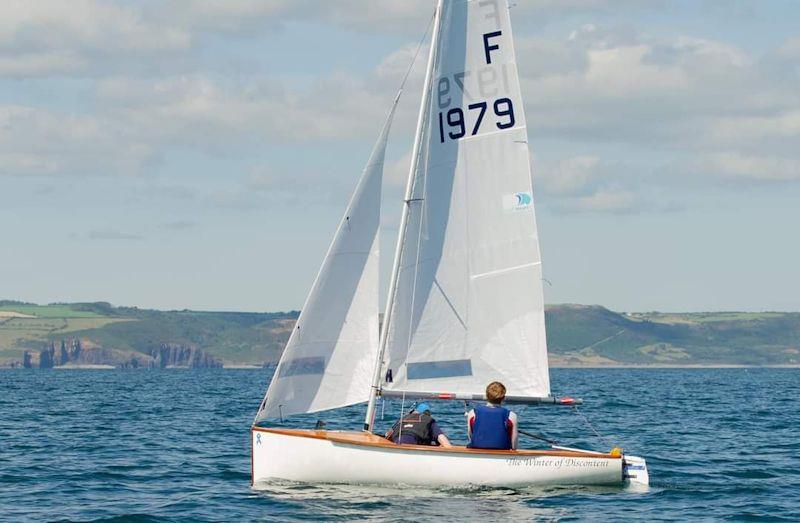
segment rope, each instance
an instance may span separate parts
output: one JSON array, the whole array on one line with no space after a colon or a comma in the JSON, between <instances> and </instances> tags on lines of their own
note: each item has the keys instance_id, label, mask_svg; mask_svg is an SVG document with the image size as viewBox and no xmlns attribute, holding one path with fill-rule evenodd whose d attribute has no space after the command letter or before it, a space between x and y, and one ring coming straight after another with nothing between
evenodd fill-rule
<instances>
[{"instance_id":1,"label":"rope","mask_svg":"<svg viewBox=\"0 0 800 523\"><path fill-rule=\"evenodd\" d=\"M405 391L402 396L400 414L400 421L398 429L397 440L399 442L402 435L402 429L403 425L402 420L404 416L404 413Z\"/></svg>"},{"instance_id":2,"label":"rope","mask_svg":"<svg viewBox=\"0 0 800 523\"><path fill-rule=\"evenodd\" d=\"M588 419L578 409L577 405L573 406L575 414L579 416L587 425L593 432L596 436L602 440L608 445L615 446L612 441L608 438L599 433L599 432Z\"/></svg>"}]
</instances>

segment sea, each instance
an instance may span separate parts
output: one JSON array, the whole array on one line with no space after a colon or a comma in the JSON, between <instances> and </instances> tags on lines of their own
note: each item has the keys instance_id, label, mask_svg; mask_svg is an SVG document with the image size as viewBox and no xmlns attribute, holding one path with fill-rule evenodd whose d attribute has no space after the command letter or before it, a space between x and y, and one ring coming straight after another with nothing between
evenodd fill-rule
<instances>
[{"instance_id":1,"label":"sea","mask_svg":"<svg viewBox=\"0 0 800 523\"><path fill-rule=\"evenodd\" d=\"M644 492L619 487L475 488L433 488L275 483L250 488L249 427L270 378L270 371L258 369L173 370L0 370L0 520L5 521L381 521L673 521L677 520L800 521L800 369L733 368L653 369L552 369L552 392L585 399L580 408L516 406L523 429L545 435L565 444L606 451L615 445L647 459L652 485ZM363 421L363 405L283 421L282 426L311 427L321 418L329 428L359 428ZM463 402L433 402L433 414L454 442L466 441ZM385 429L408 405L390 401L379 407L380 428ZM539 448L542 442L530 439L524 445Z\"/></svg>"}]
</instances>

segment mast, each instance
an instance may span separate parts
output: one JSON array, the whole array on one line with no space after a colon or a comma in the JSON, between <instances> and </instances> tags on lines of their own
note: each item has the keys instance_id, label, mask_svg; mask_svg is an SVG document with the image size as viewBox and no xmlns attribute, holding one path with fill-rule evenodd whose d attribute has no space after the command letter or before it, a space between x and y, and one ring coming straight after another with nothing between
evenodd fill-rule
<instances>
[{"instance_id":1,"label":"mast","mask_svg":"<svg viewBox=\"0 0 800 523\"><path fill-rule=\"evenodd\" d=\"M398 238L392 270L383 323L381 328L378 355L375 366L372 385L364 425L364 431L371 431L373 426L376 402L379 392L384 353L386 348L388 331L391 318L398 277L402 251L407 225L409 209L413 192L414 179L418 167L422 141L422 136L427 115L434 65L440 30L440 24L444 0L437 0L433 29L423 91L412 152L412 158L404 198L404 202Z\"/></svg>"}]
</instances>

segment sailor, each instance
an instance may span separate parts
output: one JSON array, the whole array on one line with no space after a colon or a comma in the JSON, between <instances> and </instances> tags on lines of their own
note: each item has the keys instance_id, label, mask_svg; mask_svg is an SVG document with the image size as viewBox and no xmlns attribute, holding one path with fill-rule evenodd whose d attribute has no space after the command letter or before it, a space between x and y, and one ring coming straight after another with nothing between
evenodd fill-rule
<instances>
[{"instance_id":1,"label":"sailor","mask_svg":"<svg viewBox=\"0 0 800 523\"><path fill-rule=\"evenodd\" d=\"M501 406L506 394L506 387L501 383L496 381L489 384L486 389L486 396L488 403L484 406L479 406L469 411L467 415L469 442L468 447L483 449L517 449L518 427L517 417L515 413Z\"/></svg>"},{"instance_id":2,"label":"sailor","mask_svg":"<svg viewBox=\"0 0 800 523\"><path fill-rule=\"evenodd\" d=\"M450 447L451 443L431 415L430 406L423 402L416 406L414 410L401 418L385 435L386 438L398 444L431 445L437 444L443 447Z\"/></svg>"}]
</instances>

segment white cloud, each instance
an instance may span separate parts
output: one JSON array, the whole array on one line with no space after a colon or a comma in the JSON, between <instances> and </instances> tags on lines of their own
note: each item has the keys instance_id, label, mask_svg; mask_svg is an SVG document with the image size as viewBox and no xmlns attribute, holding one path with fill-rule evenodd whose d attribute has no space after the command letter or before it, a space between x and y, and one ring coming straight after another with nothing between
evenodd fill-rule
<instances>
[{"instance_id":1,"label":"white cloud","mask_svg":"<svg viewBox=\"0 0 800 523\"><path fill-rule=\"evenodd\" d=\"M655 204L651 203L652 198L643 190L639 172L636 177L627 175L636 167L605 163L597 154L571 157L551 162L533 161L533 185L539 204L560 212L624 213L669 210L671 205L663 203Z\"/></svg>"},{"instance_id":2,"label":"white cloud","mask_svg":"<svg viewBox=\"0 0 800 523\"><path fill-rule=\"evenodd\" d=\"M715 142L726 145L732 145L752 143L761 143L765 140L787 138L795 140L800 137L800 110L790 110L774 115L764 116L758 115L724 116L713 120L710 124L710 138Z\"/></svg>"},{"instance_id":3,"label":"white cloud","mask_svg":"<svg viewBox=\"0 0 800 523\"><path fill-rule=\"evenodd\" d=\"M240 35L254 32L265 26L272 30L280 30L287 22L321 22L367 33L402 33L408 35L419 35L424 28L424 24L432 17L435 0L278 0L196 0L192 2L174 3L167 8L171 18L186 26ZM572 12L588 13L618 9L661 9L664 4L663 0L513 0L509 3L520 16L529 14L539 20Z\"/></svg>"},{"instance_id":4,"label":"white cloud","mask_svg":"<svg viewBox=\"0 0 800 523\"><path fill-rule=\"evenodd\" d=\"M92 229L87 235L88 238L92 240L141 240L145 238L138 234L126 232L111 228L104 228L100 229Z\"/></svg>"},{"instance_id":5,"label":"white cloud","mask_svg":"<svg viewBox=\"0 0 800 523\"><path fill-rule=\"evenodd\" d=\"M67 74L88 67L86 58L78 55L72 51L66 50L48 50L43 52L4 53L0 54L0 77L30 78L39 76Z\"/></svg>"},{"instance_id":6,"label":"white cloud","mask_svg":"<svg viewBox=\"0 0 800 523\"><path fill-rule=\"evenodd\" d=\"M792 60L800 60L800 36L796 36L788 39L783 43L777 51L777 55L785 59Z\"/></svg>"},{"instance_id":7,"label":"white cloud","mask_svg":"<svg viewBox=\"0 0 800 523\"><path fill-rule=\"evenodd\" d=\"M119 123L96 116L65 114L34 107L16 106L0 106L0 158L5 159L0 166L0 174L27 174L54 175L64 173L90 175L108 171L125 174L136 174L145 166L150 164L157 159L152 145L131 139Z\"/></svg>"},{"instance_id":8,"label":"white cloud","mask_svg":"<svg viewBox=\"0 0 800 523\"><path fill-rule=\"evenodd\" d=\"M566 203L565 207L569 210L575 211L613 213L621 213L634 211L638 203L636 195L629 191L621 191L603 190L591 195L582 197Z\"/></svg>"},{"instance_id":9,"label":"white cloud","mask_svg":"<svg viewBox=\"0 0 800 523\"><path fill-rule=\"evenodd\" d=\"M411 150L409 149L399 158L387 162L384 167L384 179L385 183L392 186L405 188L408 180L411 161Z\"/></svg>"},{"instance_id":10,"label":"white cloud","mask_svg":"<svg viewBox=\"0 0 800 523\"><path fill-rule=\"evenodd\" d=\"M140 63L148 63L144 58L157 59L169 53L186 51L191 44L191 36L186 30L165 24L163 20L145 20L140 9L132 6L92 0L75 0L68 2L53 0L8 0L0 4L0 76L23 77L69 74L73 75L90 74L100 64L107 68L118 67L134 59Z\"/></svg>"},{"instance_id":11,"label":"white cloud","mask_svg":"<svg viewBox=\"0 0 800 523\"><path fill-rule=\"evenodd\" d=\"M158 225L158 228L166 230L175 231L184 231L197 228L200 225L196 222L191 220L176 220L162 223Z\"/></svg>"},{"instance_id":12,"label":"white cloud","mask_svg":"<svg viewBox=\"0 0 800 523\"><path fill-rule=\"evenodd\" d=\"M552 164L533 162L534 166L533 170L534 188L538 191L540 187L547 193L555 195L576 195L585 194L587 190L591 190L597 183L597 168L601 159L597 156L587 155L567 158L556 162Z\"/></svg>"},{"instance_id":13,"label":"white cloud","mask_svg":"<svg viewBox=\"0 0 800 523\"><path fill-rule=\"evenodd\" d=\"M139 5L81 0L74 2L10 2L0 6L0 75L23 77L54 75L95 75L82 89L89 93L81 107L63 110L19 104L0 106L0 174L142 173L180 146L208 153L246 151L265 143L372 140L416 48L415 40L427 22L433 2L422 0L403 2L344 0L335 3L304 0L241 0ZM557 38L517 33L516 43L532 143L560 142L562 151L534 170L536 188L576 208L616 211L642 201L642 160L655 151L675 151L668 170L653 164L664 173L658 182L664 186L702 165L706 173L746 176L755 180L795 180L796 142L800 128L800 80L786 68L764 66L768 59L795 59L799 40L793 37L763 56L755 56L725 41L681 35L655 37L632 29L586 24ZM240 39L266 35L295 21L331 24L367 33L394 31L409 35L409 42L392 51L369 72L335 71L322 74L304 73L302 83L295 76L234 67L224 74L201 63L205 50L197 43L214 35ZM566 11L588 13L620 8L617 2L598 0L516 2L515 16L553 16ZM392 140L412 128L426 49L410 81ZM409 161L408 154L387 164L387 184L404 186ZM621 159L585 144L612 144L624 152ZM253 197L234 193L215 196L221 205ZM627 7L659 9L661 2L628 2ZM267 182L251 179L243 193ZM271 197L278 197L283 189L271 187ZM286 187L288 179L271 180ZM313 173L303 173L311 185Z\"/></svg>"},{"instance_id":14,"label":"white cloud","mask_svg":"<svg viewBox=\"0 0 800 523\"><path fill-rule=\"evenodd\" d=\"M725 152L710 154L699 159L698 168L702 170L706 170L726 176L744 178L761 181L800 181L800 158L794 157L783 157L748 155L737 152Z\"/></svg>"},{"instance_id":15,"label":"white cloud","mask_svg":"<svg viewBox=\"0 0 800 523\"><path fill-rule=\"evenodd\" d=\"M238 197L242 201L268 201L274 203L289 205L327 204L332 202L347 201L347 196L353 190L355 182L352 177L347 182L331 177L328 172L322 172L316 171L301 173L295 171L277 170L267 167L261 166L253 169L244 185L227 193L227 197L232 200Z\"/></svg>"}]
</instances>

